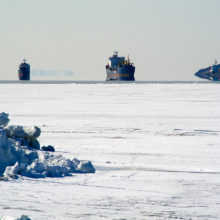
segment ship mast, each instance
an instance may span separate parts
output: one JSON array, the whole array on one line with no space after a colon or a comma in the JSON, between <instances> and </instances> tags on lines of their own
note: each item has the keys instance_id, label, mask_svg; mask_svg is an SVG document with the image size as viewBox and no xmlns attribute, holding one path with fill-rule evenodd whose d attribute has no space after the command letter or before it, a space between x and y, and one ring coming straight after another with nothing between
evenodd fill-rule
<instances>
[{"instance_id":1,"label":"ship mast","mask_svg":"<svg viewBox=\"0 0 220 220\"><path fill-rule=\"evenodd\" d=\"M128 65L130 65L130 61L129 56L128 54Z\"/></svg>"}]
</instances>

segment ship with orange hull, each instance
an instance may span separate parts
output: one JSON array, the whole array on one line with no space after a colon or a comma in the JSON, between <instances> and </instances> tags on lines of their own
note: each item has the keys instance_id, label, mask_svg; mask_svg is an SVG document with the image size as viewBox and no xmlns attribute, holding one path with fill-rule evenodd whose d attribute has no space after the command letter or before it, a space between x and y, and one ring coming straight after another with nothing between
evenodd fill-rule
<instances>
[{"instance_id":1,"label":"ship with orange hull","mask_svg":"<svg viewBox=\"0 0 220 220\"><path fill-rule=\"evenodd\" d=\"M130 63L129 55L127 60L125 60L125 57L120 57L118 56L118 52L116 51L112 57L109 57L109 61L107 65L106 66L106 70L107 76L106 81L135 81L134 75L135 71L135 67L133 63Z\"/></svg>"}]
</instances>

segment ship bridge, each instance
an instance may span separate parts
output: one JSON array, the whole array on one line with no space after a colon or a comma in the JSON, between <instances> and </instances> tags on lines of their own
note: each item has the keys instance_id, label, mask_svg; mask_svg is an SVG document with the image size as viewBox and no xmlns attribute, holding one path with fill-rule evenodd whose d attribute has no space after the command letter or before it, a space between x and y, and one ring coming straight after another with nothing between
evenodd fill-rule
<instances>
[{"instance_id":1,"label":"ship bridge","mask_svg":"<svg viewBox=\"0 0 220 220\"><path fill-rule=\"evenodd\" d=\"M112 57L109 57L109 65L110 67L114 66L118 66L119 62L123 63L122 62L122 60L125 60L125 57L118 57L118 53L119 52L115 51Z\"/></svg>"},{"instance_id":2,"label":"ship bridge","mask_svg":"<svg viewBox=\"0 0 220 220\"><path fill-rule=\"evenodd\" d=\"M219 73L219 68L220 68L218 64L217 65L217 60L215 59L213 66L211 68L210 72L215 73Z\"/></svg>"}]
</instances>

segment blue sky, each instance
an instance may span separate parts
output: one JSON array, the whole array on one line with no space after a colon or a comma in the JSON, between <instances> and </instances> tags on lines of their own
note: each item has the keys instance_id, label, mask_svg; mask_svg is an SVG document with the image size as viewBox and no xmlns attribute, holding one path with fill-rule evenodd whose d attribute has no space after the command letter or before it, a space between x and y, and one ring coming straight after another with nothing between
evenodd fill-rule
<instances>
[{"instance_id":1,"label":"blue sky","mask_svg":"<svg viewBox=\"0 0 220 220\"><path fill-rule=\"evenodd\" d=\"M106 76L105 66L109 58L116 49L122 57L129 55L131 60L136 66L135 78L139 81L144 80L199 80L193 75L197 70L212 65L215 58L220 60L220 41L219 16L220 0L214 0L113 0L109 1L105 0L19 0L0 0L0 40L1 44L0 57L0 80L17 80L17 74L18 66L25 57L31 66L31 70L56 71L64 72L69 71L74 74L43 75L39 74L31 77L32 80L105 80Z\"/></svg>"}]
</instances>

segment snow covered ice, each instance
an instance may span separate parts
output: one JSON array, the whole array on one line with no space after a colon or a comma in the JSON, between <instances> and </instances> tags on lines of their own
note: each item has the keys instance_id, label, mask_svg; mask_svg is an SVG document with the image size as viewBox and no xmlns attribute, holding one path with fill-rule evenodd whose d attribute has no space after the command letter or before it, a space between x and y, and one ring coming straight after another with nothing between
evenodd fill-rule
<instances>
[{"instance_id":1,"label":"snow covered ice","mask_svg":"<svg viewBox=\"0 0 220 220\"><path fill-rule=\"evenodd\" d=\"M219 84L187 84L42 84L1 84L1 89L5 92L0 94L0 110L10 114L10 124L28 127L35 125L41 129L41 134L38 138L41 145L55 145L56 151L51 153L62 164L62 157L70 161L75 157L80 161L91 161L96 169L96 173L81 174L75 173L64 178L41 178L37 179L21 176L17 179L12 179L0 182L1 195L0 200L0 215L15 218L23 214L28 216L32 219L171 219L220 219L220 213L220 161L220 118L219 114L220 104L220 95ZM44 173L41 161L46 161L48 152L43 152L39 160L32 163L30 169ZM52 156L47 163L53 164ZM83 169L83 163L77 165Z\"/></svg>"}]
</instances>

